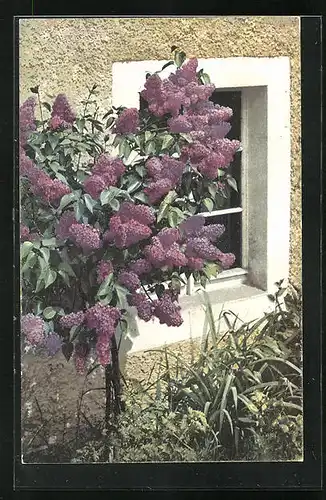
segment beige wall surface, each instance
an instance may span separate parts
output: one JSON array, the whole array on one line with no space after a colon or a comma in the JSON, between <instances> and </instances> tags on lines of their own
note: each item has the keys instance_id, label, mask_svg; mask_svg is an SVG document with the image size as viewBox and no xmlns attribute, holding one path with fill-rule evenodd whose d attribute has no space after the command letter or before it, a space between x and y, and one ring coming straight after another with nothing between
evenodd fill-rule
<instances>
[{"instance_id":1,"label":"beige wall surface","mask_svg":"<svg viewBox=\"0 0 326 500\"><path fill-rule=\"evenodd\" d=\"M119 61L128 61L157 59L162 60L170 58L170 47L177 44L190 56L201 58L250 57L265 57L288 56L291 62L291 136L292 140L291 191L291 249L290 278L293 283L300 286L301 282L301 189L300 88L300 20L296 17L250 17L162 18L148 18L25 19L20 21L19 70L20 100L24 101L30 94L29 87L40 84L40 90L48 94L66 93L78 110L80 101L87 95L87 87L97 82L100 91L99 102L102 108L109 107L112 81L112 63Z\"/></svg>"}]
</instances>

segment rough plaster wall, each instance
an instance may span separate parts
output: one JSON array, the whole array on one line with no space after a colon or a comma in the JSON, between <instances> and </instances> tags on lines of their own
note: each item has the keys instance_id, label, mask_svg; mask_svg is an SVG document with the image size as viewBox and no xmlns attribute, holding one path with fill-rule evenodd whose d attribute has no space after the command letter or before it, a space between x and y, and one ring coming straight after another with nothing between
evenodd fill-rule
<instances>
[{"instance_id":1,"label":"rough plaster wall","mask_svg":"<svg viewBox=\"0 0 326 500\"><path fill-rule=\"evenodd\" d=\"M30 95L29 88L39 83L44 92L54 95L60 92L65 92L78 109L78 101L83 99L87 91L86 87L98 82L101 93L100 100L101 107L105 108L110 104L111 78L112 62L123 61L155 59L169 59L171 44L179 45L186 51L187 55L201 58L290 56L291 62L291 106L292 155L291 228L291 262L290 279L297 285L301 285L301 156L300 133L300 37L299 17L216 17L212 18L118 18L96 19L27 19L20 22L20 96L22 102Z\"/></svg>"}]
</instances>

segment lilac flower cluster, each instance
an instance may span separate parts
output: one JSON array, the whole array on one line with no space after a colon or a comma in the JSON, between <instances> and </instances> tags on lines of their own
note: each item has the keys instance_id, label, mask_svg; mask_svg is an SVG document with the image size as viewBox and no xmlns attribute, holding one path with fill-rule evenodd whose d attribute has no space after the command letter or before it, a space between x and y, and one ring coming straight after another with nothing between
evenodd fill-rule
<instances>
[{"instance_id":1,"label":"lilac flower cluster","mask_svg":"<svg viewBox=\"0 0 326 500\"><path fill-rule=\"evenodd\" d=\"M111 356L110 351L110 342L115 332L117 322L121 317L121 312L117 308L97 303L96 305L88 309L85 314L85 318L86 326L91 329L95 329L97 336L96 350L99 361L102 366L106 366L110 361Z\"/></svg>"},{"instance_id":2,"label":"lilac flower cluster","mask_svg":"<svg viewBox=\"0 0 326 500\"><path fill-rule=\"evenodd\" d=\"M19 142L21 146L26 145L28 137L32 132L36 130L35 117L35 110L36 102L34 97L30 97L24 102L20 108L19 115Z\"/></svg>"},{"instance_id":3,"label":"lilac flower cluster","mask_svg":"<svg viewBox=\"0 0 326 500\"><path fill-rule=\"evenodd\" d=\"M52 179L49 175L37 168L33 161L27 156L23 148L20 148L20 175L27 178L31 185L30 189L33 194L40 197L45 202L52 203L57 202L66 194L72 192L68 185L57 179Z\"/></svg>"},{"instance_id":4,"label":"lilac flower cluster","mask_svg":"<svg viewBox=\"0 0 326 500\"><path fill-rule=\"evenodd\" d=\"M85 314L82 310L77 312L73 312L61 317L59 321L60 327L70 329L75 326L79 326L83 324L85 318Z\"/></svg>"},{"instance_id":5,"label":"lilac flower cluster","mask_svg":"<svg viewBox=\"0 0 326 500\"><path fill-rule=\"evenodd\" d=\"M165 290L161 298L157 300L151 300L143 293L135 292L128 296L128 301L129 305L136 307L139 318L147 322L154 317L158 318L161 324L165 324L168 326L180 326L183 321L180 313L181 307L176 301L177 297L169 290Z\"/></svg>"},{"instance_id":6,"label":"lilac flower cluster","mask_svg":"<svg viewBox=\"0 0 326 500\"><path fill-rule=\"evenodd\" d=\"M27 241L29 241L30 237L30 231L28 227L22 224L20 226L20 239L22 242Z\"/></svg>"},{"instance_id":7,"label":"lilac flower cluster","mask_svg":"<svg viewBox=\"0 0 326 500\"><path fill-rule=\"evenodd\" d=\"M170 293L166 290L160 299L154 301L154 314L159 320L161 324L165 324L168 326L179 326L184 322L180 313L181 306L173 300L173 298Z\"/></svg>"},{"instance_id":8,"label":"lilac flower cluster","mask_svg":"<svg viewBox=\"0 0 326 500\"><path fill-rule=\"evenodd\" d=\"M179 243L180 237L179 231L175 228L165 228L156 235L151 240L150 244L144 248L144 254L146 258L154 268L170 268L187 265L187 258L181 250Z\"/></svg>"},{"instance_id":9,"label":"lilac flower cluster","mask_svg":"<svg viewBox=\"0 0 326 500\"><path fill-rule=\"evenodd\" d=\"M46 350L48 355L52 357L56 355L57 353L61 348L63 343L61 338L57 333L53 332L50 332L46 337L44 341L43 346Z\"/></svg>"},{"instance_id":10,"label":"lilac flower cluster","mask_svg":"<svg viewBox=\"0 0 326 500\"><path fill-rule=\"evenodd\" d=\"M148 103L150 111L156 116L162 116L169 113L173 116L177 116L182 107L186 108L203 100L207 100L212 94L215 88L214 85L200 85L197 76L197 70L198 62L196 58L191 58L181 68L177 70L175 74L171 74L168 78L163 80L156 74L149 77L146 81L141 95Z\"/></svg>"},{"instance_id":11,"label":"lilac flower cluster","mask_svg":"<svg viewBox=\"0 0 326 500\"><path fill-rule=\"evenodd\" d=\"M39 171L39 170L34 163L26 154L25 150L20 146L19 153L19 164L20 176L25 177L28 179L32 179L38 175Z\"/></svg>"},{"instance_id":12,"label":"lilac flower cluster","mask_svg":"<svg viewBox=\"0 0 326 500\"><path fill-rule=\"evenodd\" d=\"M213 84L201 85L196 72L198 64L197 59L193 58L188 60L175 74L171 74L167 79L161 80L157 73L146 79L145 88L140 95L148 102L150 111L157 116L162 116L169 113L173 116L168 121L169 131L173 133L188 133L193 141L182 148L180 160L185 163L189 161L206 177L213 180L217 178L219 169L228 167L240 145L239 141L226 139L231 127L229 121L233 113L231 108L219 106L208 100L215 89ZM154 203L171 189L168 181L169 177L161 176L147 188L151 203Z\"/></svg>"},{"instance_id":13,"label":"lilac flower cluster","mask_svg":"<svg viewBox=\"0 0 326 500\"><path fill-rule=\"evenodd\" d=\"M33 194L40 197L44 201L50 203L56 202L62 198L65 194L70 194L71 190L68 185L64 183L58 179L52 179L44 172L40 172L37 177L32 184L31 190Z\"/></svg>"},{"instance_id":14,"label":"lilac flower cluster","mask_svg":"<svg viewBox=\"0 0 326 500\"><path fill-rule=\"evenodd\" d=\"M160 158L154 157L147 160L146 165L148 175L152 180L144 190L144 191L148 196L150 203L155 203L159 200L180 182L184 170L185 164L181 161L177 160L167 155L164 155Z\"/></svg>"},{"instance_id":15,"label":"lilac flower cluster","mask_svg":"<svg viewBox=\"0 0 326 500\"><path fill-rule=\"evenodd\" d=\"M194 237L206 237L213 242L222 236L225 230L225 226L221 224L212 224L205 227L205 217L201 215L197 215L190 217L180 224L179 229L182 235Z\"/></svg>"},{"instance_id":16,"label":"lilac flower cluster","mask_svg":"<svg viewBox=\"0 0 326 500\"><path fill-rule=\"evenodd\" d=\"M152 318L154 313L155 307L154 303L143 293L133 293L128 296L128 301L129 305L136 307L139 318L147 322Z\"/></svg>"},{"instance_id":17,"label":"lilac flower cluster","mask_svg":"<svg viewBox=\"0 0 326 500\"><path fill-rule=\"evenodd\" d=\"M22 316L21 321L21 331L26 337L28 341L31 345L40 345L44 342L45 323L43 319L31 313Z\"/></svg>"},{"instance_id":18,"label":"lilac flower cluster","mask_svg":"<svg viewBox=\"0 0 326 500\"><path fill-rule=\"evenodd\" d=\"M89 224L75 223L77 224L72 224L69 228L69 236L72 241L84 251L90 251L98 249L102 246L102 242L100 236L100 231Z\"/></svg>"},{"instance_id":19,"label":"lilac flower cluster","mask_svg":"<svg viewBox=\"0 0 326 500\"><path fill-rule=\"evenodd\" d=\"M139 126L139 113L138 109L134 108L126 108L120 115L117 120L115 124L114 132L119 135L131 134L136 133Z\"/></svg>"},{"instance_id":20,"label":"lilac flower cluster","mask_svg":"<svg viewBox=\"0 0 326 500\"><path fill-rule=\"evenodd\" d=\"M112 334L112 330L111 326L114 325L115 326L117 322L121 317L121 312L115 307L104 305L99 302L90 308L85 312L85 323L87 327L91 329L95 329L98 334L106 332L108 328Z\"/></svg>"},{"instance_id":21,"label":"lilac flower cluster","mask_svg":"<svg viewBox=\"0 0 326 500\"><path fill-rule=\"evenodd\" d=\"M235 261L235 256L230 253L222 253L213 243L224 233L225 227L220 224L213 224L208 226L204 226L205 222L205 217L198 215L189 218L180 225L179 229L182 236L182 241L185 247L185 253L188 258L188 265L195 269L200 267L203 261L218 261L224 269L231 267Z\"/></svg>"},{"instance_id":22,"label":"lilac flower cluster","mask_svg":"<svg viewBox=\"0 0 326 500\"><path fill-rule=\"evenodd\" d=\"M77 220L76 219L73 211L67 211L60 217L59 221L56 226L55 231L56 235L59 239L63 241L69 238L70 237L70 233L69 232L70 228L73 224L77 224Z\"/></svg>"},{"instance_id":23,"label":"lilac flower cluster","mask_svg":"<svg viewBox=\"0 0 326 500\"><path fill-rule=\"evenodd\" d=\"M36 241L34 240L38 237L38 233L33 232L31 234L29 228L25 225L24 224L20 224L20 240L21 242L28 241Z\"/></svg>"},{"instance_id":24,"label":"lilac flower cluster","mask_svg":"<svg viewBox=\"0 0 326 500\"><path fill-rule=\"evenodd\" d=\"M140 241L149 237L152 232L149 226L151 224L155 221L155 216L152 210L147 205L137 205L128 202L124 202L117 213L110 218L109 226L109 230L104 233L103 238L106 241L110 243L114 243L116 247L121 249L126 248Z\"/></svg>"},{"instance_id":25,"label":"lilac flower cluster","mask_svg":"<svg viewBox=\"0 0 326 500\"><path fill-rule=\"evenodd\" d=\"M231 108L222 107L209 101L195 105L189 109L177 120L173 118L168 121L170 131L177 132L183 132L186 128L193 141L182 148L181 153L181 159L184 161L190 161L203 175L212 180L217 178L219 169L227 168L233 159L234 155L240 146L240 142L236 140L230 140L225 137L231 129L231 125L227 122L232 116L232 112Z\"/></svg>"},{"instance_id":26,"label":"lilac flower cluster","mask_svg":"<svg viewBox=\"0 0 326 500\"><path fill-rule=\"evenodd\" d=\"M85 343L79 342L75 345L74 356L74 362L76 370L76 372L80 375L85 375L87 359L89 351L89 346Z\"/></svg>"},{"instance_id":27,"label":"lilac flower cluster","mask_svg":"<svg viewBox=\"0 0 326 500\"><path fill-rule=\"evenodd\" d=\"M129 265L129 270L133 272L138 276L143 276L141 275L147 274L152 270L152 266L150 262L143 258L141 258L134 261Z\"/></svg>"},{"instance_id":28,"label":"lilac flower cluster","mask_svg":"<svg viewBox=\"0 0 326 500\"><path fill-rule=\"evenodd\" d=\"M55 130L67 128L71 127L76 118L76 114L72 109L65 94L59 94L56 98L53 104L52 109L51 118L49 124L49 129Z\"/></svg>"},{"instance_id":29,"label":"lilac flower cluster","mask_svg":"<svg viewBox=\"0 0 326 500\"><path fill-rule=\"evenodd\" d=\"M118 282L122 285L126 287L129 291L133 292L139 289L141 285L141 283L137 274L131 271L125 270L124 270L119 273L118 280Z\"/></svg>"},{"instance_id":30,"label":"lilac flower cluster","mask_svg":"<svg viewBox=\"0 0 326 500\"><path fill-rule=\"evenodd\" d=\"M131 202L122 203L118 212L117 213L123 223L128 222L132 220L137 222L143 225L148 226L155 222L155 213L151 208L146 205L141 204L137 205Z\"/></svg>"},{"instance_id":31,"label":"lilac flower cluster","mask_svg":"<svg viewBox=\"0 0 326 500\"><path fill-rule=\"evenodd\" d=\"M115 186L121 176L125 171L125 167L121 160L117 158L112 157L107 154L101 154L97 159L92 169L91 175L84 181L84 188L87 193L95 199L97 198L103 190L111 186Z\"/></svg>"},{"instance_id":32,"label":"lilac flower cluster","mask_svg":"<svg viewBox=\"0 0 326 500\"><path fill-rule=\"evenodd\" d=\"M113 271L113 266L111 262L109 261L101 260L97 265L97 270L96 268L97 274L97 281L99 284L103 282Z\"/></svg>"}]
</instances>

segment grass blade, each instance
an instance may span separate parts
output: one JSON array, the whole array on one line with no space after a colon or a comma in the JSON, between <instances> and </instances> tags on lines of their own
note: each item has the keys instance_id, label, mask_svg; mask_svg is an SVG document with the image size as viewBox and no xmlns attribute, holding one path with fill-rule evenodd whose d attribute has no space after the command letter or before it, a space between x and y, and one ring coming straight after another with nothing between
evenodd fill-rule
<instances>
[{"instance_id":1,"label":"grass blade","mask_svg":"<svg viewBox=\"0 0 326 500\"><path fill-rule=\"evenodd\" d=\"M223 423L225 413L224 411L226 408L227 403L227 399L229 392L231 384L234 378L234 376L232 373L227 376L225 384L221 402L220 421L220 431L221 431Z\"/></svg>"}]
</instances>

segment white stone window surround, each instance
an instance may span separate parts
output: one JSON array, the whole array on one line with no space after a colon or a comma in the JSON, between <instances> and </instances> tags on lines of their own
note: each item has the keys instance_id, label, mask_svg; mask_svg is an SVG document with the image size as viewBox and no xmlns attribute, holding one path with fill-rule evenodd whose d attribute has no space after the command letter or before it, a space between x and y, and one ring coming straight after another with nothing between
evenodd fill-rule
<instances>
[{"instance_id":1,"label":"white stone window surround","mask_svg":"<svg viewBox=\"0 0 326 500\"><path fill-rule=\"evenodd\" d=\"M287 283L289 271L290 197L291 146L290 141L290 61L288 57L265 58L236 58L200 59L198 66L208 73L216 88L222 90L242 90L242 126L241 136L242 148L242 269L234 269L221 273L219 279L208 285L207 289L216 315L223 309L232 310L244 320L251 320L259 317L272 306L266 295L275 290L275 282L284 279ZM145 323L139 320L134 327L140 331L133 339L132 351L138 351L202 335L204 316L200 294L180 298L185 323L180 328L169 328L156 322ZM112 106L139 107L139 93L143 88L146 73L160 70L166 61L114 62L112 70ZM165 77L171 72L171 65L159 75Z\"/></svg>"}]
</instances>

